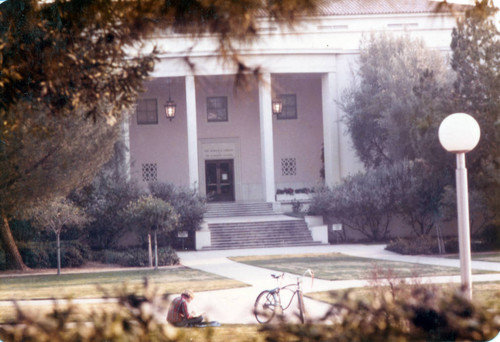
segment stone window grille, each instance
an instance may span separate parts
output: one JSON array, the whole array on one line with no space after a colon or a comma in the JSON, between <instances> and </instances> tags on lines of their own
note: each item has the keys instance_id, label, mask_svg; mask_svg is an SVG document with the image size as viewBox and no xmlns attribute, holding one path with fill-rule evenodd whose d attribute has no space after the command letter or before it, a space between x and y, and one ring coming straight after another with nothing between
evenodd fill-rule
<instances>
[{"instance_id":1,"label":"stone window grille","mask_svg":"<svg viewBox=\"0 0 500 342\"><path fill-rule=\"evenodd\" d=\"M144 182L153 182L158 180L157 175L157 164L155 163L145 163L143 164L142 165L142 178Z\"/></svg>"},{"instance_id":2,"label":"stone window grille","mask_svg":"<svg viewBox=\"0 0 500 342\"><path fill-rule=\"evenodd\" d=\"M281 164L282 176L296 176L297 172L296 163L296 158L282 158L281 160Z\"/></svg>"}]
</instances>

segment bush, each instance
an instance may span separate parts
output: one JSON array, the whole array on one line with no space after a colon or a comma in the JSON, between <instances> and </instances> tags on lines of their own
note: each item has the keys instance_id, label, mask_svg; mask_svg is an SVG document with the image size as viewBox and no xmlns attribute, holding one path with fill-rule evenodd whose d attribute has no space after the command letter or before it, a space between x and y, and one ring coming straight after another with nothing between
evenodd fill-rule
<instances>
[{"instance_id":1,"label":"bush","mask_svg":"<svg viewBox=\"0 0 500 342\"><path fill-rule=\"evenodd\" d=\"M55 242L18 242L18 248L25 264L31 268L57 268L57 246ZM81 267L89 258L90 254L88 248L84 245L77 241L61 241L61 263L62 267Z\"/></svg>"},{"instance_id":2,"label":"bush","mask_svg":"<svg viewBox=\"0 0 500 342\"><path fill-rule=\"evenodd\" d=\"M122 180L117 181L104 176L101 176L96 178L92 184L77 192L72 193L70 197L72 201L84 209L87 214L95 220L85 226L81 231L86 233L85 238L91 248L99 250L116 248L116 244L122 236L125 229L122 219L117 213L121 212L128 204L129 202L137 200L141 194L139 187L136 182L129 182Z\"/></svg>"},{"instance_id":3,"label":"bush","mask_svg":"<svg viewBox=\"0 0 500 342\"><path fill-rule=\"evenodd\" d=\"M429 236L421 236L416 238L398 238L389 242L390 243L386 246L386 250L405 255L437 254L439 249L438 250L438 245L437 238ZM448 250L447 245L445 248L447 252Z\"/></svg>"},{"instance_id":4,"label":"bush","mask_svg":"<svg viewBox=\"0 0 500 342\"><path fill-rule=\"evenodd\" d=\"M188 188L178 187L171 184L155 182L157 183L149 183L149 189L152 195L165 201L172 205L179 216L177 230L184 230L193 232L199 229L201 223L206 210L205 199L199 195L196 191Z\"/></svg>"},{"instance_id":5,"label":"bush","mask_svg":"<svg viewBox=\"0 0 500 342\"><path fill-rule=\"evenodd\" d=\"M439 249L437 239L435 236L421 236L417 238L398 238L389 242L386 248L386 250L405 255L420 255L439 254ZM489 241L482 239L473 239L471 242L471 252L479 252L491 250L495 250L489 242ZM458 237L452 237L444 239L445 253L459 253L459 246Z\"/></svg>"},{"instance_id":6,"label":"bush","mask_svg":"<svg viewBox=\"0 0 500 342\"><path fill-rule=\"evenodd\" d=\"M486 309L466 300L460 293L438 292L423 286L415 286L409 291L409 295L395 298L391 295L385 295L369 300L356 298L352 292L348 291L343 296L335 295L333 308L324 319L334 323L328 324L318 324L314 322L304 325L288 325L284 324L269 326L265 328L269 335L265 341L347 341L352 342L367 341L480 341L490 340L496 336L500 328L500 317Z\"/></svg>"},{"instance_id":7,"label":"bush","mask_svg":"<svg viewBox=\"0 0 500 342\"><path fill-rule=\"evenodd\" d=\"M486 226L482 232L480 236L481 240L488 244L490 249L500 249L500 226L497 226L493 224L489 224L491 225Z\"/></svg>"},{"instance_id":8,"label":"bush","mask_svg":"<svg viewBox=\"0 0 500 342\"><path fill-rule=\"evenodd\" d=\"M394 201L390 184L392 178L391 174L384 170L371 171L364 174L360 173L356 175L346 178L343 183L331 189L327 188L320 189L314 193L312 197L309 212L310 215L320 215L334 218L341 223L347 228L358 231L371 241L381 241L386 239L389 234L389 225L394 209Z\"/></svg>"},{"instance_id":9,"label":"bush","mask_svg":"<svg viewBox=\"0 0 500 342\"><path fill-rule=\"evenodd\" d=\"M93 260L108 264L114 264L126 267L148 267L149 265L147 248L131 248L124 250L106 250L99 253L99 259L95 259ZM174 250L169 247L158 249L158 265L160 266L177 265L179 262L179 258Z\"/></svg>"}]
</instances>

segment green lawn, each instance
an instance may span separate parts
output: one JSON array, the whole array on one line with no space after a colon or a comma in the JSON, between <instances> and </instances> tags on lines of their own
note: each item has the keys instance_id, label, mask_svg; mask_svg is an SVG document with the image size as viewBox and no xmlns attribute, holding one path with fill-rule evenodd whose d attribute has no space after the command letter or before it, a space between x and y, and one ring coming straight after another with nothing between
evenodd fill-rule
<instances>
[{"instance_id":1,"label":"green lawn","mask_svg":"<svg viewBox=\"0 0 500 342\"><path fill-rule=\"evenodd\" d=\"M233 257L231 260L259 267L271 269L280 272L286 272L294 274L302 274L305 270L309 268L313 270L316 278L331 280L373 279L375 275L382 277L389 275L393 277L440 276L459 275L459 268L416 264L368 259L348 256L336 253L328 254L279 255L275 256L261 256ZM485 273L480 271L476 273Z\"/></svg>"},{"instance_id":2,"label":"green lawn","mask_svg":"<svg viewBox=\"0 0 500 342\"><path fill-rule=\"evenodd\" d=\"M472 255L472 260L482 261L495 262L500 262L500 252L490 252L486 253L476 253Z\"/></svg>"},{"instance_id":3,"label":"green lawn","mask_svg":"<svg viewBox=\"0 0 500 342\"><path fill-rule=\"evenodd\" d=\"M474 261L479 261L496 262L500 262L500 252L476 252L471 255L471 259ZM451 259L458 259L460 258L459 254L451 254L444 257Z\"/></svg>"},{"instance_id":4,"label":"green lawn","mask_svg":"<svg viewBox=\"0 0 500 342\"><path fill-rule=\"evenodd\" d=\"M121 288L121 284L125 283L132 287L141 284L146 277L163 293L178 293L186 288L190 288L194 291L205 291L246 286L246 284L212 274L184 267L168 267L155 271L151 269L85 273L78 273L54 275L0 276L0 300L58 298L74 297L81 298L101 297L103 293L98 287L102 288L111 296Z\"/></svg>"},{"instance_id":5,"label":"green lawn","mask_svg":"<svg viewBox=\"0 0 500 342\"><path fill-rule=\"evenodd\" d=\"M483 282L481 283L473 283L473 298L474 302L494 312L500 312L500 282ZM336 291L316 292L307 294L308 297L328 303L332 304L338 301L338 298L342 298L345 291L350 291L357 298L361 298L367 301L371 301L376 293L380 293L379 291L369 287L365 287L363 288L349 289ZM448 293L451 291L458 291L461 284L433 284L432 287L438 290L444 291ZM388 287L386 290L389 291Z\"/></svg>"}]
</instances>

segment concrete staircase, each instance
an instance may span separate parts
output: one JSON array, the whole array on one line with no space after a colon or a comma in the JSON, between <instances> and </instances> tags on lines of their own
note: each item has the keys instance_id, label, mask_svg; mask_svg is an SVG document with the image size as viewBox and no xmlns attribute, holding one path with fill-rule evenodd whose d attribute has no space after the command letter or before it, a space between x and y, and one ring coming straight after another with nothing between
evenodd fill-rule
<instances>
[{"instance_id":1,"label":"concrete staircase","mask_svg":"<svg viewBox=\"0 0 500 342\"><path fill-rule=\"evenodd\" d=\"M252 216L265 216L274 215L279 214L273 211L272 203L260 202L221 202L217 203L211 203L207 204L207 211L204 217L207 218L231 217Z\"/></svg>"},{"instance_id":2,"label":"concrete staircase","mask_svg":"<svg viewBox=\"0 0 500 342\"><path fill-rule=\"evenodd\" d=\"M207 212L205 216L205 220L210 231L211 239L211 246L203 247L203 250L210 250L256 248L277 247L317 245L321 243L314 241L308 228L304 220L290 217L274 212L271 203L217 203L208 205Z\"/></svg>"}]
</instances>

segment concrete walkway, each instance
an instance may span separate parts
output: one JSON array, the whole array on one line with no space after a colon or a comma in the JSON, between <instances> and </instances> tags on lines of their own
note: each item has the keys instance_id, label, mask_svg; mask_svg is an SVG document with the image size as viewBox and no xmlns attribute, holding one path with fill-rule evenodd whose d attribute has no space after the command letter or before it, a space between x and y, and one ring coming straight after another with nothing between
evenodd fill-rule
<instances>
[{"instance_id":1,"label":"concrete walkway","mask_svg":"<svg viewBox=\"0 0 500 342\"><path fill-rule=\"evenodd\" d=\"M450 259L428 256L404 256L384 250L385 245L356 245L329 245L306 247L273 248L183 252L178 253L183 265L243 282L250 286L242 288L197 293L194 303L198 312L206 312L209 319L218 321L224 324L255 324L256 322L252 312L255 299L262 290L276 287L276 281L269 275L276 272L270 270L233 262L227 257L240 256L273 255L315 253L340 253L352 256L391 261L399 261L420 264L446 266L459 268L459 261L455 259ZM367 280L331 281L315 279L313 288L310 287L310 282L305 278L303 289L304 293L367 286ZM321 318L330 306L310 299L306 299L305 304L309 319ZM422 283L460 283L460 276L443 276L439 277L426 277L422 279ZM500 272L500 263L473 261L471 266L475 270L495 271ZM483 274L473 275L473 282L482 281L500 281L500 273L498 274ZM296 312L289 309L287 319L296 320ZM295 282L295 275L286 274L287 279L291 282ZM291 308L295 309L296 304L292 303ZM315 269L313 264L310 269Z\"/></svg>"}]
</instances>

